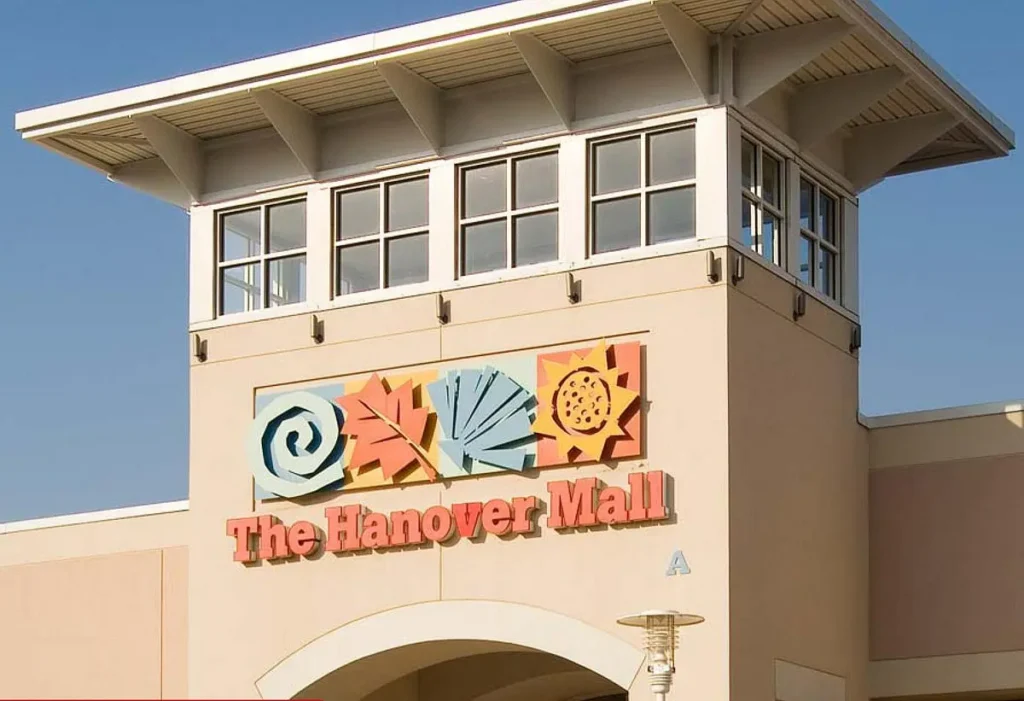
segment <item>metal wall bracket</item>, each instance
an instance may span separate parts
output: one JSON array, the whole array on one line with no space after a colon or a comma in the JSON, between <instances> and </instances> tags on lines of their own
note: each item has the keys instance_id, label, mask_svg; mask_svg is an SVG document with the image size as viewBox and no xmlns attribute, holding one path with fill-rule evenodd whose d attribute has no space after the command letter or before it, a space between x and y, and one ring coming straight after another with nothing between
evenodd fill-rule
<instances>
[{"instance_id":1,"label":"metal wall bracket","mask_svg":"<svg viewBox=\"0 0 1024 701\"><path fill-rule=\"evenodd\" d=\"M310 320L310 338L317 344L321 344L324 340L324 321L315 314L312 314Z\"/></svg>"}]
</instances>

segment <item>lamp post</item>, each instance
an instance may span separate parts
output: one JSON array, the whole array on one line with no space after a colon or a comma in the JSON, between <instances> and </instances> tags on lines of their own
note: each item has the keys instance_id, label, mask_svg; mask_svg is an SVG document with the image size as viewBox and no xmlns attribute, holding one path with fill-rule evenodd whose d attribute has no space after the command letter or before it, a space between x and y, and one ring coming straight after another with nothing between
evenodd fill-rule
<instances>
[{"instance_id":1,"label":"lamp post","mask_svg":"<svg viewBox=\"0 0 1024 701\"><path fill-rule=\"evenodd\" d=\"M617 619L620 625L644 628L644 648L647 654L650 687L656 701L664 701L671 686L672 678L675 671L675 652L678 636L678 628L703 623L704 617L693 614L685 614L672 610L651 610Z\"/></svg>"}]
</instances>

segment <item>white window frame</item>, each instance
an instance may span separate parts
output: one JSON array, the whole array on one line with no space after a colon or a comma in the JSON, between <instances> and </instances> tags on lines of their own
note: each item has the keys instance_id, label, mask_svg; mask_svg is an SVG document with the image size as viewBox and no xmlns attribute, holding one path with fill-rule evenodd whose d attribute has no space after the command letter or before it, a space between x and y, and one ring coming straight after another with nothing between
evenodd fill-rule
<instances>
[{"instance_id":1,"label":"white window frame","mask_svg":"<svg viewBox=\"0 0 1024 701\"><path fill-rule=\"evenodd\" d=\"M842 303L842 250L843 246L842 215L843 198L827 187L821 185L818 180L805 171L801 171L799 180L801 188L804 182L808 183L812 189L811 211L809 219L811 227L806 229L802 223L801 213L797 212L797 217L800 238L811 240L811 256L808 282L802 279L802 273L799 269L799 252L796 259L797 268L794 272L799 279L822 295L839 303ZM834 234L834 243L828 242L817 229L819 220L820 199L823 193L833 201L832 225ZM822 248L833 254L832 291L826 290L821 287L820 273L821 253ZM799 193L796 200L799 202Z\"/></svg>"},{"instance_id":2,"label":"white window frame","mask_svg":"<svg viewBox=\"0 0 1024 701\"><path fill-rule=\"evenodd\" d=\"M386 252L388 240L423 234L427 237L427 283L430 279L431 220L430 171L419 170L390 177L362 180L331 189L331 237L332 243L330 264L331 268L331 294L333 299L343 299L421 284L413 283L391 286L387 285ZM394 231L387 231L387 192L389 186L422 179L427 185L427 220L423 225ZM378 244L378 286L373 289L350 293L340 292L339 262L342 249L375 242ZM341 196L345 193L372 189L376 187L378 195L378 232L354 238L344 239L339 238Z\"/></svg>"},{"instance_id":3,"label":"white window frame","mask_svg":"<svg viewBox=\"0 0 1024 701\"><path fill-rule=\"evenodd\" d=\"M305 214L308 218L308 207L306 195L254 202L247 204L216 210L214 215L215 227L214 245L215 255L215 318L234 318L240 315L277 308L301 306L306 300L286 304L270 305L272 292L270 288L270 263L277 260L302 256L305 260L307 272L309 267L309 249L308 232L305 232L306 243L304 247L269 253L269 210L274 207L301 202L306 209ZM260 217L260 254L226 261L222 260L223 248L224 219L228 216L258 209ZM224 295L223 272L227 269L244 266L250 271L253 264L258 265L261 289L260 298L260 306L236 312L227 312L223 310ZM308 277L303 283L308 292ZM244 283L251 289L252 280Z\"/></svg>"},{"instance_id":4,"label":"white window frame","mask_svg":"<svg viewBox=\"0 0 1024 701\"><path fill-rule=\"evenodd\" d=\"M485 146L479 141L442 157L431 156L384 164L357 164L336 175L311 184L288 185L192 208L191 230L194 252L190 257L191 280L190 330L195 331L258 320L291 316L327 308L335 309L571 270L666 256L725 244L739 207L723 207L722 201L739 196L732 185L734 173L727 165L725 139L728 124L730 141L738 135L731 132L733 119L719 108L700 108L610 120L596 120L579 124L573 133L525 135ZM686 128L695 129L695 177L640 191L703 184L695 191L696 225L695 237L652 244L647 243L646 196L640 195L644 211L642 240L636 247L596 254L591 253L591 165L592 143ZM459 237L459 169L492 160L524 157L549 151L558 153L558 258L549 262L460 276L457 246ZM429 185L428 281L338 296L337 293L336 192L427 176ZM219 316L217 248L209 244L210 231L217 233L217 214L303 197L307 202L307 302ZM646 183L648 148L641 149Z\"/></svg>"},{"instance_id":5,"label":"white window frame","mask_svg":"<svg viewBox=\"0 0 1024 701\"><path fill-rule=\"evenodd\" d=\"M764 260L784 269L787 258L787 159L779 152L765 145L745 131L741 136L740 184L742 207L751 209L751 232L752 244L750 248ZM780 206L770 202L764 198L763 172L765 155L776 161L779 165L778 182ZM764 255L763 228L765 210L779 221L773 248L773 259L769 259ZM748 189L743 183L742 173L744 165L742 145L744 141L754 147L754 157L753 189ZM742 215L739 224L742 234Z\"/></svg>"},{"instance_id":6,"label":"white window frame","mask_svg":"<svg viewBox=\"0 0 1024 701\"><path fill-rule=\"evenodd\" d=\"M521 269L557 262L561 258L560 233L561 189L560 184L561 162L561 148L556 144L551 146L516 152L460 163L456 169L457 180L456 185L456 279L471 278L481 275L494 274L504 270ZM505 267L474 273L465 273L464 268L464 229L475 224L495 222L505 220L506 248ZM514 223L516 219L524 216L545 213L556 213L555 243L556 247L555 257L551 260L519 265L514 262ZM515 209L515 162L548 155L554 155L556 162L556 199L551 203ZM464 217L465 189L465 171L497 164L504 164L506 178L505 211L471 217Z\"/></svg>"},{"instance_id":7,"label":"white window frame","mask_svg":"<svg viewBox=\"0 0 1024 701\"><path fill-rule=\"evenodd\" d=\"M694 156L696 162L699 149L699 134L697 130L697 120L690 116L678 121L639 129L635 128L589 138L586 143L586 190L587 194L586 213L586 254L588 258L601 259L608 257L619 257L626 252L660 247L700 238L695 215L695 229L693 239L681 239L652 243L648 242L648 209L647 202L649 194L663 191L693 188L695 207L699 196L697 189L697 176L698 168L695 162L694 178L648 186L648 166L649 138L653 135L693 128L695 141ZM595 252L595 213L597 203L640 197L640 245L612 251ZM640 160L639 165L640 187L601 194L595 194L597 164L595 154L598 146L632 139L640 137Z\"/></svg>"}]
</instances>

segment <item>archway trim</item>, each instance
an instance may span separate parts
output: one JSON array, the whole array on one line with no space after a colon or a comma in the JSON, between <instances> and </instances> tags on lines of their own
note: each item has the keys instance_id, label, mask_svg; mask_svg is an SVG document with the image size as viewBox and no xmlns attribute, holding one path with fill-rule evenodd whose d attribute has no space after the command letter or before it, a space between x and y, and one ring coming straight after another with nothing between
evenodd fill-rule
<instances>
[{"instance_id":1,"label":"archway trim","mask_svg":"<svg viewBox=\"0 0 1024 701\"><path fill-rule=\"evenodd\" d=\"M549 653L573 662L602 676L626 690L630 688L644 660L644 652L610 634L571 617L526 605L491 601L469 600L453 600L421 603L389 610L348 623L324 635L287 656L256 681L256 689L262 698L289 699L328 674L356 661L393 649L415 644L448 640L474 640L506 643Z\"/></svg>"}]
</instances>

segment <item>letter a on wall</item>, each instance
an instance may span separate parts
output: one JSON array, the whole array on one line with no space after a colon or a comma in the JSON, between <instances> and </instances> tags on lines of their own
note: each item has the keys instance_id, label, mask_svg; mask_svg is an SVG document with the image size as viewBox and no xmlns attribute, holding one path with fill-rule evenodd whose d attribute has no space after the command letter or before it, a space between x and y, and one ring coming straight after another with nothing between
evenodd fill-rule
<instances>
[{"instance_id":1,"label":"letter a on wall","mask_svg":"<svg viewBox=\"0 0 1024 701\"><path fill-rule=\"evenodd\" d=\"M684 575L690 573L690 569L683 553L681 550L677 550L672 555L666 572L666 576Z\"/></svg>"}]
</instances>

